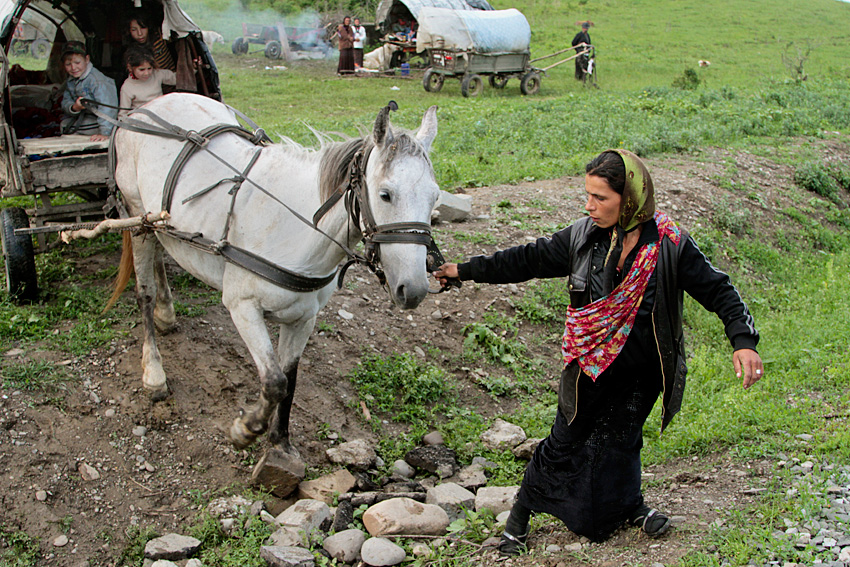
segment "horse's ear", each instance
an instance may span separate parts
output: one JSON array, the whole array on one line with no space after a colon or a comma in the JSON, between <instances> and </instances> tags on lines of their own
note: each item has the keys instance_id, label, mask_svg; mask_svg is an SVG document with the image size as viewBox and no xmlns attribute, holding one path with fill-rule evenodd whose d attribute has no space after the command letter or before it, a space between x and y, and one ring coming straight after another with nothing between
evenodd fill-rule
<instances>
[{"instance_id":1,"label":"horse's ear","mask_svg":"<svg viewBox=\"0 0 850 567\"><path fill-rule=\"evenodd\" d=\"M390 128L389 118L390 106L386 106L380 110L377 117L373 133L373 138L376 146L387 145L392 142L393 138Z\"/></svg>"},{"instance_id":2,"label":"horse's ear","mask_svg":"<svg viewBox=\"0 0 850 567\"><path fill-rule=\"evenodd\" d=\"M429 108L426 112L416 136L427 152L430 152L431 145L437 134L437 119L436 112L438 107L435 105Z\"/></svg>"}]
</instances>

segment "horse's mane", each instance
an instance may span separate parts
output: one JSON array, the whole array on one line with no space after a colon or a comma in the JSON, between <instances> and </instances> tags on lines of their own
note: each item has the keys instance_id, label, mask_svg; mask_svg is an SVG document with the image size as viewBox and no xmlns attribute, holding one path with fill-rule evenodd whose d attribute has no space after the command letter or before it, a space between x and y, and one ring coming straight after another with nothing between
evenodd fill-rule
<instances>
[{"instance_id":1,"label":"horse's mane","mask_svg":"<svg viewBox=\"0 0 850 567\"><path fill-rule=\"evenodd\" d=\"M362 149L365 156L375 148L371 135L366 137L339 142L329 143L321 158L320 167L320 193L322 202L326 200L347 180L351 163L358 151ZM383 167L387 167L396 157L404 155L429 159L425 150L421 144L411 132L404 130L392 132L392 141L380 154Z\"/></svg>"}]
</instances>

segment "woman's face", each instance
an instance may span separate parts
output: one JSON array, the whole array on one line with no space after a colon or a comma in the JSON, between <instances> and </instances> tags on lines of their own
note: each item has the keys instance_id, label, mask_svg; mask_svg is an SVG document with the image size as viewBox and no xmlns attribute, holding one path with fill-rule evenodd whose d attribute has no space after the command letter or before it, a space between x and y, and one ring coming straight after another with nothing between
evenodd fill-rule
<instances>
[{"instance_id":1,"label":"woman's face","mask_svg":"<svg viewBox=\"0 0 850 567\"><path fill-rule=\"evenodd\" d=\"M360 26L360 22L359 18L355 18L354 21L354 25L356 26Z\"/></svg>"},{"instance_id":2,"label":"woman's face","mask_svg":"<svg viewBox=\"0 0 850 567\"><path fill-rule=\"evenodd\" d=\"M350 19L349 17L345 17L343 23L343 24L347 26L350 25Z\"/></svg>"},{"instance_id":3,"label":"woman's face","mask_svg":"<svg viewBox=\"0 0 850 567\"><path fill-rule=\"evenodd\" d=\"M585 208L594 223L601 228L609 228L615 226L618 221L622 196L613 190L605 179L601 177L592 175L587 175L585 179L585 188L587 196L587 200Z\"/></svg>"},{"instance_id":4,"label":"woman's face","mask_svg":"<svg viewBox=\"0 0 850 567\"><path fill-rule=\"evenodd\" d=\"M141 26L137 20L132 20L130 23L130 29L129 27L130 36L136 41L141 44L147 43L148 37L148 28Z\"/></svg>"}]
</instances>

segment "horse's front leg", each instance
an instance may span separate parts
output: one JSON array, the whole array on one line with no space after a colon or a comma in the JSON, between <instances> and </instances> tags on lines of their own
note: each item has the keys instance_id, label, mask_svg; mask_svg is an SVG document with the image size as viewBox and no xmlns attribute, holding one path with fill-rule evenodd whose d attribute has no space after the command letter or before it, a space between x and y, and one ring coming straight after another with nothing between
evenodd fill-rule
<instances>
[{"instance_id":1,"label":"horse's front leg","mask_svg":"<svg viewBox=\"0 0 850 567\"><path fill-rule=\"evenodd\" d=\"M136 274L136 293L143 324L143 352L142 356L143 386L150 394L153 400L157 401L165 398L168 392L165 373L162 366L161 356L156 344L155 329L155 305L157 290L154 262L156 254L156 247L159 243L151 233L132 237L134 267Z\"/></svg>"},{"instance_id":2,"label":"horse's front leg","mask_svg":"<svg viewBox=\"0 0 850 567\"><path fill-rule=\"evenodd\" d=\"M294 324L281 326L278 348L278 354L281 366L285 369L287 380L287 391L285 397L279 402L276 414L269 433L269 440L274 446L295 457L300 457L296 448L291 445L289 435L289 422L296 384L298 364L303 351L315 325L315 316L307 320Z\"/></svg>"},{"instance_id":3,"label":"horse's front leg","mask_svg":"<svg viewBox=\"0 0 850 567\"><path fill-rule=\"evenodd\" d=\"M266 326L263 314L255 302L248 299L233 298L225 292L223 300L239 333L252 356L258 371L261 387L259 400L254 406L245 410L234 421L230 429L229 435L233 444L240 449L252 444L256 438L266 432L273 411L288 390L287 377L278 363Z\"/></svg>"}]
</instances>

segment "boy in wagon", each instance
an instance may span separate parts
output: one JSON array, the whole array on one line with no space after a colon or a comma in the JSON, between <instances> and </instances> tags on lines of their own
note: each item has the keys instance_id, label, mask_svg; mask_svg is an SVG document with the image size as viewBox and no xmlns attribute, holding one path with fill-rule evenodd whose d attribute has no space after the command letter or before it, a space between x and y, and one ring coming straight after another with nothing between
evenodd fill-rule
<instances>
[{"instance_id":1,"label":"boy in wagon","mask_svg":"<svg viewBox=\"0 0 850 567\"><path fill-rule=\"evenodd\" d=\"M91 141L106 141L113 129L113 124L87 110L82 101L86 99L96 101L100 112L114 119L117 115L118 95L114 81L107 77L93 66L84 44L78 41L68 41L62 51L62 63L68 75L62 102L63 115L62 124L62 134L91 135Z\"/></svg>"}]
</instances>

